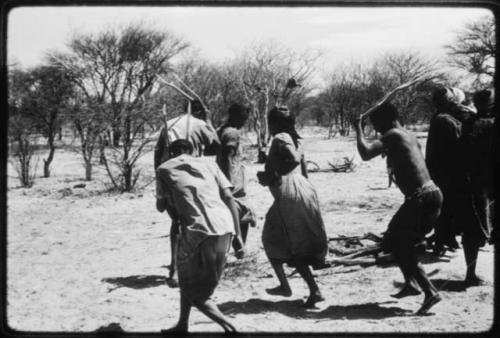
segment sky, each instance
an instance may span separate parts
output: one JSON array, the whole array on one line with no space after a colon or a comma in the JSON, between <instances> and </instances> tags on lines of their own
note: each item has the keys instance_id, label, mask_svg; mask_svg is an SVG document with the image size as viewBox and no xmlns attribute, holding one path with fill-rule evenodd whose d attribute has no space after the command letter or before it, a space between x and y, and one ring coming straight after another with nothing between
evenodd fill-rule
<instances>
[{"instance_id":1,"label":"sky","mask_svg":"<svg viewBox=\"0 0 500 338\"><path fill-rule=\"evenodd\" d=\"M7 49L8 63L15 61L24 67L30 67L42 62L45 51L52 49L65 50L65 44L74 32L97 32L101 29L134 22L142 22L159 29L166 29L187 40L197 49L201 57L216 61L230 59L251 43L261 41L277 41L283 45L298 51L309 50L321 50L323 57L317 61L316 67L319 73L331 71L339 65L351 62L366 62L388 52L412 50L430 58L445 58L444 45L451 43L459 30L467 23L492 14L489 10L480 8L394 7L349 8L343 7L144 7L129 7L121 6L109 7L72 6L66 7L18 7L8 14Z\"/></svg>"}]
</instances>

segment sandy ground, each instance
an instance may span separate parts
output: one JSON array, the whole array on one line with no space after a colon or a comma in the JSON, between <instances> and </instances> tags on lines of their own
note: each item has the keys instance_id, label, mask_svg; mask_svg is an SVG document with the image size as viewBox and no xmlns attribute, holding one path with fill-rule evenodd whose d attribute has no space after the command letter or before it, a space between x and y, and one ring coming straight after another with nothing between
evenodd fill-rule
<instances>
[{"instance_id":1,"label":"sandy ground","mask_svg":"<svg viewBox=\"0 0 500 338\"><path fill-rule=\"evenodd\" d=\"M176 324L179 308L179 290L165 285L169 261L169 219L155 210L154 184L150 184L138 192L120 194L109 192L105 173L97 167L94 181L86 183L86 188L73 188L74 184L83 183L84 171L77 153L60 149L56 153L51 178L38 178L31 189L20 188L14 173L9 167L7 250L7 317L10 328L25 331L92 331L115 323L127 332L157 332ZM278 285L265 256L260 239L264 216L272 201L269 191L257 184L255 173L263 167L249 162L247 167L249 200L258 215L258 225L249 232L247 257L239 262L230 254L225 274L213 298L239 331L250 332L476 332L488 330L493 323L493 247L488 245L480 251L477 273L487 281L486 285L464 289L461 282L464 276L465 268L462 249L440 260L434 259L424 265L442 294L444 300L432 309L433 315L421 317L411 315L422 302L422 296L396 300L388 296L404 281L397 267L336 267L315 271L320 288L326 300L318 304L318 309L306 310L299 308L308 293L304 281L296 275L290 279L294 294L288 298L267 295L264 289ZM380 158L363 163L355 156L356 170L352 173L312 173L310 179L318 191L328 235L360 235L367 232L382 233L403 199L396 187L388 188L384 161ZM303 131L306 156L324 168L331 161L355 155L355 144L352 138L325 139L326 131L316 128ZM191 332L221 332L220 327L193 309L190 325ZM141 161L144 171L143 183L152 182L152 153L147 153Z\"/></svg>"}]
</instances>

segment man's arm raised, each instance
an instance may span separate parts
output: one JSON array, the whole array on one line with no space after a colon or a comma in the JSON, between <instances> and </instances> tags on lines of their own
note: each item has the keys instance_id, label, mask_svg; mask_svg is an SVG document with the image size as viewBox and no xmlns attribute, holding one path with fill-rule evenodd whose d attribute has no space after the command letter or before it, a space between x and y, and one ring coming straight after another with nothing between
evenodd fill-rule
<instances>
[{"instance_id":1,"label":"man's arm raised","mask_svg":"<svg viewBox=\"0 0 500 338\"><path fill-rule=\"evenodd\" d=\"M357 118L354 122L354 128L356 132L357 148L360 155L363 161L367 161L383 153L383 144L380 140L376 140L372 142L368 142L365 138L363 134L361 122L362 118Z\"/></svg>"}]
</instances>

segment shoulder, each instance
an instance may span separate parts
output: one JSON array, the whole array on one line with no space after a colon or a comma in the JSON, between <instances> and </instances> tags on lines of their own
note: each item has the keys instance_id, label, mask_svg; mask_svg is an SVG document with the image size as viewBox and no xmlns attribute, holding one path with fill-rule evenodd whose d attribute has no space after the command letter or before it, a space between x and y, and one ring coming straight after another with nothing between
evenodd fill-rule
<instances>
[{"instance_id":1,"label":"shoulder","mask_svg":"<svg viewBox=\"0 0 500 338\"><path fill-rule=\"evenodd\" d=\"M436 129L443 130L452 130L461 128L462 123L457 119L451 115L446 113L441 113L436 116L434 123Z\"/></svg>"},{"instance_id":2,"label":"shoulder","mask_svg":"<svg viewBox=\"0 0 500 338\"><path fill-rule=\"evenodd\" d=\"M293 141L291 137L288 133L279 133L275 135L274 138L273 142L280 143L289 144L293 144Z\"/></svg>"},{"instance_id":3,"label":"shoulder","mask_svg":"<svg viewBox=\"0 0 500 338\"><path fill-rule=\"evenodd\" d=\"M226 126L221 128L218 133L219 134L221 138L231 138L238 137L239 135L239 130L233 127Z\"/></svg>"},{"instance_id":4,"label":"shoulder","mask_svg":"<svg viewBox=\"0 0 500 338\"><path fill-rule=\"evenodd\" d=\"M438 125L447 124L455 120L452 115L451 115L447 113L440 113L436 115L434 119L434 123Z\"/></svg>"},{"instance_id":5,"label":"shoulder","mask_svg":"<svg viewBox=\"0 0 500 338\"><path fill-rule=\"evenodd\" d=\"M382 136L382 140L393 140L402 139L408 137L408 132L400 128L393 128L388 131Z\"/></svg>"},{"instance_id":6,"label":"shoulder","mask_svg":"<svg viewBox=\"0 0 500 338\"><path fill-rule=\"evenodd\" d=\"M393 128L388 131L382 136L381 140L385 147L386 146L394 146L406 144L409 142L417 141L414 135L410 132L401 128Z\"/></svg>"}]
</instances>

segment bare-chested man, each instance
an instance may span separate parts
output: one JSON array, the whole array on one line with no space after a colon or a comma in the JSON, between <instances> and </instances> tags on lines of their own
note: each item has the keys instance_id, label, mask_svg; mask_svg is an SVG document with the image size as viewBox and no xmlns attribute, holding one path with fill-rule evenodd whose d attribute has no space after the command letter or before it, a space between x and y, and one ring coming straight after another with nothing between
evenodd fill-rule
<instances>
[{"instance_id":1,"label":"bare-chested man","mask_svg":"<svg viewBox=\"0 0 500 338\"><path fill-rule=\"evenodd\" d=\"M405 197L405 201L389 223L383 242L384 251L392 253L405 279L405 284L402 290L394 296L398 298L419 294L421 292L413 285L414 281L420 286L425 295L424 301L417 314L422 315L427 313L430 308L441 300L441 296L428 278L421 264L418 260L416 246L424 240L426 234L431 231L440 211L442 200L442 195L439 189L430 178L419 144L415 136L402 128L398 120L398 111L391 103L385 103L370 113L371 121L376 131L382 134L381 138L372 142L367 141L362 133L361 119L356 120L355 127L357 135L357 148L362 159L366 161L383 154L387 155L387 163L393 174L395 182Z\"/></svg>"}]
</instances>

